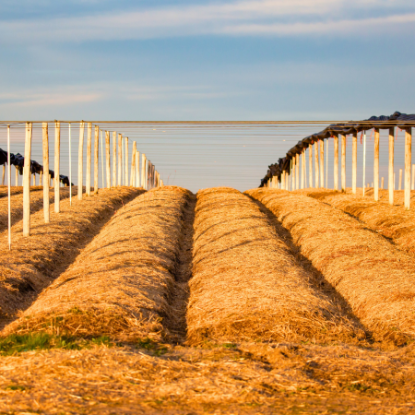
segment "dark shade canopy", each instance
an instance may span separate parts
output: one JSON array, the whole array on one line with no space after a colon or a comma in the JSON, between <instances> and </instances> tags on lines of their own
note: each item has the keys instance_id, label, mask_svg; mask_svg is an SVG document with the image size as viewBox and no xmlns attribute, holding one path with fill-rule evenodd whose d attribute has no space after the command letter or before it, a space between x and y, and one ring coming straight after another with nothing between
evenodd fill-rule
<instances>
[{"instance_id":1,"label":"dark shade canopy","mask_svg":"<svg viewBox=\"0 0 415 415\"><path fill-rule=\"evenodd\" d=\"M24 161L24 157L19 153L16 154L10 153L10 164L16 166L20 175L24 174L23 173ZM31 160L30 166L31 174L39 174L43 172L43 168L40 164L33 160ZM8 153L0 148L0 165L3 165L7 163ZM69 177L61 175L59 177L62 184L69 186ZM53 170L48 170L50 175L53 180L55 176Z\"/></svg>"},{"instance_id":2,"label":"dark shade canopy","mask_svg":"<svg viewBox=\"0 0 415 415\"><path fill-rule=\"evenodd\" d=\"M404 114L396 112L390 116L386 116L382 115L378 117L373 116L368 119L363 121L329 125L327 128L320 132L309 136L300 141L286 153L285 157L279 159L277 163L268 166L268 172L262 180L259 187L263 187L271 177L276 177L280 180L283 171L289 171L291 159L302 152L312 144L319 140L324 140L337 135L347 135L369 130L373 128L384 129L389 129L394 127L398 127L402 129L411 128L415 119L415 114Z\"/></svg>"}]
</instances>

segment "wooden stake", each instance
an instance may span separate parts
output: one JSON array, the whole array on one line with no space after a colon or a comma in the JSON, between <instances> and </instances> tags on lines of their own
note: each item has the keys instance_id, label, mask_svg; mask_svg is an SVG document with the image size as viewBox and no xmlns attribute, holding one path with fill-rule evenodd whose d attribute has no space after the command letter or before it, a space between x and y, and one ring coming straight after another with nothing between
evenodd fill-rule
<instances>
[{"instance_id":1,"label":"wooden stake","mask_svg":"<svg viewBox=\"0 0 415 415\"><path fill-rule=\"evenodd\" d=\"M7 159L8 175L8 240L9 250L11 250L11 196L11 170L10 149L10 125L7 125L7 150L8 154Z\"/></svg>"},{"instance_id":2,"label":"wooden stake","mask_svg":"<svg viewBox=\"0 0 415 415\"><path fill-rule=\"evenodd\" d=\"M339 139L338 135L335 135L334 138L334 188L335 190L339 190L339 143Z\"/></svg>"},{"instance_id":3,"label":"wooden stake","mask_svg":"<svg viewBox=\"0 0 415 415\"><path fill-rule=\"evenodd\" d=\"M402 169L400 169L399 172L399 190L402 190Z\"/></svg>"},{"instance_id":4,"label":"wooden stake","mask_svg":"<svg viewBox=\"0 0 415 415\"><path fill-rule=\"evenodd\" d=\"M45 173L43 177L43 201L44 217L45 223L50 223L50 209L49 180L49 152L48 129L48 122L43 122L42 125L42 134L43 156L43 168Z\"/></svg>"},{"instance_id":5,"label":"wooden stake","mask_svg":"<svg viewBox=\"0 0 415 415\"><path fill-rule=\"evenodd\" d=\"M382 177L381 180L381 188L383 191L384 187L384 177Z\"/></svg>"},{"instance_id":6,"label":"wooden stake","mask_svg":"<svg viewBox=\"0 0 415 415\"><path fill-rule=\"evenodd\" d=\"M315 143L314 147L315 159L315 187L317 188L321 187L319 185L320 174L319 173L319 160L318 141L319 141L318 139Z\"/></svg>"},{"instance_id":7,"label":"wooden stake","mask_svg":"<svg viewBox=\"0 0 415 415\"><path fill-rule=\"evenodd\" d=\"M352 137L352 193L356 195L357 183L357 132L355 132Z\"/></svg>"},{"instance_id":8,"label":"wooden stake","mask_svg":"<svg viewBox=\"0 0 415 415\"><path fill-rule=\"evenodd\" d=\"M120 186L122 185L122 167L123 153L122 138L122 134L119 133L118 136L118 172L117 185Z\"/></svg>"},{"instance_id":9,"label":"wooden stake","mask_svg":"<svg viewBox=\"0 0 415 415\"><path fill-rule=\"evenodd\" d=\"M379 201L379 144L380 138L379 129L375 127L374 142L374 199L375 201Z\"/></svg>"},{"instance_id":10,"label":"wooden stake","mask_svg":"<svg viewBox=\"0 0 415 415\"><path fill-rule=\"evenodd\" d=\"M98 194L99 182L99 126L95 125L94 147L94 194Z\"/></svg>"},{"instance_id":11,"label":"wooden stake","mask_svg":"<svg viewBox=\"0 0 415 415\"><path fill-rule=\"evenodd\" d=\"M410 209L411 175L412 151L412 128L407 128L405 131L405 186L404 190L405 208Z\"/></svg>"},{"instance_id":12,"label":"wooden stake","mask_svg":"<svg viewBox=\"0 0 415 415\"><path fill-rule=\"evenodd\" d=\"M32 123L26 123L25 149L24 163L23 180L23 236L28 237L30 234L30 172L31 156L32 134Z\"/></svg>"},{"instance_id":13,"label":"wooden stake","mask_svg":"<svg viewBox=\"0 0 415 415\"><path fill-rule=\"evenodd\" d=\"M342 140L341 145L341 182L342 190L345 191L346 189L346 137L345 135L341 135Z\"/></svg>"},{"instance_id":14,"label":"wooden stake","mask_svg":"<svg viewBox=\"0 0 415 415\"><path fill-rule=\"evenodd\" d=\"M3 163L2 174L2 184L4 187L5 178L6 166L6 162L4 165Z\"/></svg>"},{"instance_id":15,"label":"wooden stake","mask_svg":"<svg viewBox=\"0 0 415 415\"><path fill-rule=\"evenodd\" d=\"M329 162L328 164L329 154L329 139L327 139L326 142L326 153L325 157L326 163L326 172L325 176L326 180L326 186L324 187L328 188L328 174L329 176L328 170Z\"/></svg>"},{"instance_id":16,"label":"wooden stake","mask_svg":"<svg viewBox=\"0 0 415 415\"><path fill-rule=\"evenodd\" d=\"M116 187L117 166L117 134L114 130L113 135L113 151L112 160L113 164L112 171L112 186L115 187Z\"/></svg>"},{"instance_id":17,"label":"wooden stake","mask_svg":"<svg viewBox=\"0 0 415 415\"><path fill-rule=\"evenodd\" d=\"M285 171L282 171L281 176L281 189L284 190L285 190Z\"/></svg>"},{"instance_id":18,"label":"wooden stake","mask_svg":"<svg viewBox=\"0 0 415 415\"><path fill-rule=\"evenodd\" d=\"M80 126L79 144L78 151L78 199L82 201L83 195L83 158L84 136L84 125L85 127L84 121L81 121Z\"/></svg>"},{"instance_id":19,"label":"wooden stake","mask_svg":"<svg viewBox=\"0 0 415 415\"><path fill-rule=\"evenodd\" d=\"M415 182L415 164L413 164L412 167L412 182L411 189L414 190Z\"/></svg>"},{"instance_id":20,"label":"wooden stake","mask_svg":"<svg viewBox=\"0 0 415 415\"><path fill-rule=\"evenodd\" d=\"M43 186L43 171L41 170L39 174L39 186Z\"/></svg>"},{"instance_id":21,"label":"wooden stake","mask_svg":"<svg viewBox=\"0 0 415 415\"><path fill-rule=\"evenodd\" d=\"M91 172L92 146L92 123L88 123L87 126L87 156L86 177L86 195L89 196L91 195Z\"/></svg>"},{"instance_id":22,"label":"wooden stake","mask_svg":"<svg viewBox=\"0 0 415 415\"><path fill-rule=\"evenodd\" d=\"M135 154L137 150L136 145L136 141L134 141L133 144L132 156L131 163L130 183L130 186L133 187L135 186L135 168L136 158Z\"/></svg>"},{"instance_id":23,"label":"wooden stake","mask_svg":"<svg viewBox=\"0 0 415 415\"><path fill-rule=\"evenodd\" d=\"M70 206L72 206L72 169L71 150L71 125L69 122L68 126L69 140L69 185L70 189L69 190Z\"/></svg>"},{"instance_id":24,"label":"wooden stake","mask_svg":"<svg viewBox=\"0 0 415 415\"><path fill-rule=\"evenodd\" d=\"M392 205L394 204L394 191L395 187L394 170L394 139L395 129L390 127L389 132L389 161L388 182L389 204Z\"/></svg>"},{"instance_id":25,"label":"wooden stake","mask_svg":"<svg viewBox=\"0 0 415 415\"><path fill-rule=\"evenodd\" d=\"M301 184L301 188L304 189L305 189L306 185L306 164L305 149L303 149L302 154L302 171ZM278 188L278 184L277 182L277 186Z\"/></svg>"},{"instance_id":26,"label":"wooden stake","mask_svg":"<svg viewBox=\"0 0 415 415\"><path fill-rule=\"evenodd\" d=\"M106 186L109 190L111 187L111 174L110 155L110 133L109 131L105 131L105 138L106 164Z\"/></svg>"},{"instance_id":27,"label":"wooden stake","mask_svg":"<svg viewBox=\"0 0 415 415\"><path fill-rule=\"evenodd\" d=\"M146 156L143 152L142 156L142 160L141 177L141 187L146 190L147 190L147 188L146 183L147 185L146 176L146 165L147 163Z\"/></svg>"},{"instance_id":28,"label":"wooden stake","mask_svg":"<svg viewBox=\"0 0 415 415\"><path fill-rule=\"evenodd\" d=\"M60 213L60 122L56 120L55 125L55 133L54 164L55 184L54 205L54 209L55 213Z\"/></svg>"},{"instance_id":29,"label":"wooden stake","mask_svg":"<svg viewBox=\"0 0 415 415\"><path fill-rule=\"evenodd\" d=\"M323 188L324 188L325 181L324 178L324 170L325 166L324 159L324 140L319 140L320 152L320 187Z\"/></svg>"},{"instance_id":30,"label":"wooden stake","mask_svg":"<svg viewBox=\"0 0 415 415\"><path fill-rule=\"evenodd\" d=\"M140 187L141 183L140 182L140 167L139 163L140 157L140 152L138 151L136 151L135 156L136 160L135 167L135 185L136 187Z\"/></svg>"},{"instance_id":31,"label":"wooden stake","mask_svg":"<svg viewBox=\"0 0 415 415\"><path fill-rule=\"evenodd\" d=\"M129 158L128 139L129 141L128 137L125 137L125 153L124 162L125 170L124 185L127 186L129 185Z\"/></svg>"},{"instance_id":32,"label":"wooden stake","mask_svg":"<svg viewBox=\"0 0 415 415\"><path fill-rule=\"evenodd\" d=\"M100 130L100 143L101 161L101 178L102 188L105 188L104 169L104 154L103 143L104 141L103 132L104 131ZM116 143L116 138L115 141Z\"/></svg>"},{"instance_id":33,"label":"wooden stake","mask_svg":"<svg viewBox=\"0 0 415 415\"><path fill-rule=\"evenodd\" d=\"M18 186L19 185L18 178L19 174L19 170L17 166L15 166L15 186Z\"/></svg>"},{"instance_id":34,"label":"wooden stake","mask_svg":"<svg viewBox=\"0 0 415 415\"><path fill-rule=\"evenodd\" d=\"M312 158L312 151L313 145L311 144L310 143L308 148L309 152L309 188L313 188L313 175Z\"/></svg>"},{"instance_id":35,"label":"wooden stake","mask_svg":"<svg viewBox=\"0 0 415 415\"><path fill-rule=\"evenodd\" d=\"M364 198L365 194L365 186L366 168L366 132L364 132L363 141L363 180L362 195Z\"/></svg>"},{"instance_id":36,"label":"wooden stake","mask_svg":"<svg viewBox=\"0 0 415 415\"><path fill-rule=\"evenodd\" d=\"M33 174L32 177L32 186L36 186L36 174Z\"/></svg>"},{"instance_id":37,"label":"wooden stake","mask_svg":"<svg viewBox=\"0 0 415 415\"><path fill-rule=\"evenodd\" d=\"M300 154L297 153L296 156L296 188L297 190L300 189Z\"/></svg>"}]
</instances>

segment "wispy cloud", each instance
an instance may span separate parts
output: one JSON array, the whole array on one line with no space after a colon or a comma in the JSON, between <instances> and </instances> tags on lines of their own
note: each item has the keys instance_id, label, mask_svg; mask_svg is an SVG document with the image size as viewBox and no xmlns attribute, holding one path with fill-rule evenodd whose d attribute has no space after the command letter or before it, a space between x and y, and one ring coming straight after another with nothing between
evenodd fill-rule
<instances>
[{"instance_id":1,"label":"wispy cloud","mask_svg":"<svg viewBox=\"0 0 415 415\"><path fill-rule=\"evenodd\" d=\"M248 0L244 1L225 2L191 6L187 5L128 11L115 11L111 13L61 18L0 21L0 42L34 42L41 41L60 42L76 42L102 40L120 40L153 38L177 36L204 35L300 35L304 34L317 35L331 31L335 34L349 33L353 29L357 31L366 30L376 31L383 30L383 25L398 27L404 23L413 23L415 14L415 6L406 6L402 0L289 0Z\"/></svg>"},{"instance_id":2,"label":"wispy cloud","mask_svg":"<svg viewBox=\"0 0 415 415\"><path fill-rule=\"evenodd\" d=\"M0 94L0 107L4 106L8 107L25 107L40 106L44 107L59 106L70 106L75 104L86 103L97 101L101 98L101 95L97 93L49 93L31 92L27 94L21 93L4 93Z\"/></svg>"}]
</instances>

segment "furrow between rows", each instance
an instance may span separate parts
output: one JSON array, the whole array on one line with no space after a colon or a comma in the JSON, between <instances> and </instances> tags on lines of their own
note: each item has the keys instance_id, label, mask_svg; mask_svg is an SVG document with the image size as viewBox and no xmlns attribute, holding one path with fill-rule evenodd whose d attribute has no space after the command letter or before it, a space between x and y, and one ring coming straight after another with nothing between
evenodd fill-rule
<instances>
[{"instance_id":1,"label":"furrow between rows","mask_svg":"<svg viewBox=\"0 0 415 415\"><path fill-rule=\"evenodd\" d=\"M307 196L297 195L285 191L256 189L246 192L262 203L275 214L285 228L289 230L296 244L300 247L301 251L349 303L353 311L372 332L374 338L384 342L392 341L396 344L402 344L415 337L415 285L414 281L415 265L413 258L397 249L386 240L368 229L358 221L341 211Z\"/></svg>"}]
</instances>

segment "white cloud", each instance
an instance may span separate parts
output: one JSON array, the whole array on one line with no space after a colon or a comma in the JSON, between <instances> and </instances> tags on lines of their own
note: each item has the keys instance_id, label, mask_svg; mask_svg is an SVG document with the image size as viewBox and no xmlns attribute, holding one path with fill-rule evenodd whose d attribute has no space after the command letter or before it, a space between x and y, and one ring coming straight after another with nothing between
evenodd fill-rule
<instances>
[{"instance_id":1,"label":"white cloud","mask_svg":"<svg viewBox=\"0 0 415 415\"><path fill-rule=\"evenodd\" d=\"M0 42L29 42L46 41L55 42L64 41L119 40L214 34L237 35L280 35L319 34L338 29L340 33L353 29L379 31L383 24L396 25L407 22L413 22L413 14L401 12L391 16L390 12L406 6L402 0L289 0L248 0L192 6L187 5L130 11L125 11L74 17L28 20L0 21ZM358 19L351 16L359 13L365 16ZM413 10L410 5L406 10ZM371 17L376 12L376 17Z\"/></svg>"}]
</instances>

